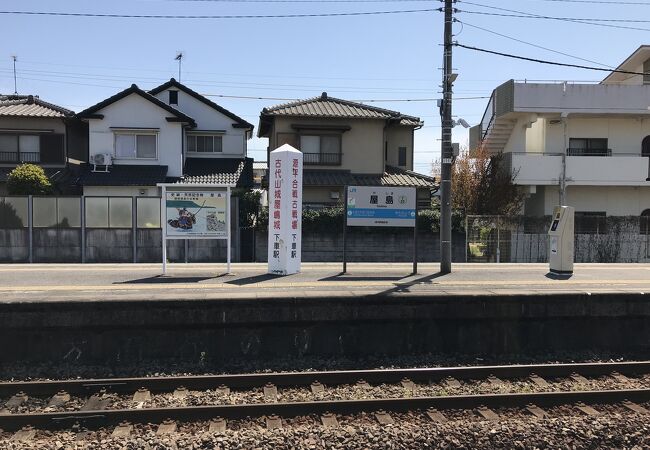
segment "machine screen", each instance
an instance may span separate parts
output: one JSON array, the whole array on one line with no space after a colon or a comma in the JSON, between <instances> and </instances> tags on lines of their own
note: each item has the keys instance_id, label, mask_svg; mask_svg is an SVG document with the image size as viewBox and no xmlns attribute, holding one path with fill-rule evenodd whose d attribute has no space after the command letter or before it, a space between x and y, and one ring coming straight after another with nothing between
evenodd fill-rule
<instances>
[{"instance_id":1,"label":"machine screen","mask_svg":"<svg viewBox=\"0 0 650 450\"><path fill-rule=\"evenodd\" d=\"M559 220L555 220L552 222L551 231L556 231L559 224Z\"/></svg>"}]
</instances>

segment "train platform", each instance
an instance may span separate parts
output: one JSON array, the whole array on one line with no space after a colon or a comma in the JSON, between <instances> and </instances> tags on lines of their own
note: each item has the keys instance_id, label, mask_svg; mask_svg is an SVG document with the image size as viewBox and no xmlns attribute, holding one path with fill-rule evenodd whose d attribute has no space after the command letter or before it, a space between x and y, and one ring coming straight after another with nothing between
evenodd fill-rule
<instances>
[{"instance_id":1,"label":"train platform","mask_svg":"<svg viewBox=\"0 0 650 450\"><path fill-rule=\"evenodd\" d=\"M341 274L341 263L304 263L300 274L285 276L274 276L266 273L266 264L242 264L232 264L231 273L224 273L224 264L169 264L166 276L161 276L161 264L58 264L0 265L0 303L76 301L94 302L128 300L204 300L217 299L244 300L286 298L349 298L373 296L404 297L477 296L516 296L566 294L623 293L650 293L650 264L576 264L573 276L555 276L549 273L548 264L454 264L452 273L445 275L438 274L439 264L418 264L418 274L412 274L412 265L400 263L349 263L347 273Z\"/></svg>"},{"instance_id":2,"label":"train platform","mask_svg":"<svg viewBox=\"0 0 650 450\"><path fill-rule=\"evenodd\" d=\"M411 274L410 264L358 264L348 264L348 274L341 274L341 264L304 264L301 274L280 277L266 274L266 264L233 264L231 274L224 274L224 265L170 264L167 276L161 276L161 265L0 265L0 342L5 343L0 362L22 360L37 363L58 360L117 364L159 358L202 360L205 354L220 360L310 356L321 357L372 355L409 355L426 353L505 354L576 351L647 351L650 347L650 264L578 264L572 277L557 277L550 275L546 264L455 264L452 274L440 275L437 264L420 264L418 274Z\"/></svg>"}]
</instances>

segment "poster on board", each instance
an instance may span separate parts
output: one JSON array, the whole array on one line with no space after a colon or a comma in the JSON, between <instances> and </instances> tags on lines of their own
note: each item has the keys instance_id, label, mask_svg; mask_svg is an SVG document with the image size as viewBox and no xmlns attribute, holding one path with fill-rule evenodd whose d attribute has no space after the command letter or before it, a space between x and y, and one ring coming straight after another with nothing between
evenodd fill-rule
<instances>
[{"instance_id":1,"label":"poster on board","mask_svg":"<svg viewBox=\"0 0 650 450\"><path fill-rule=\"evenodd\" d=\"M227 201L227 190L223 189L206 191L176 190L166 192L165 201L165 222L167 238L181 238L224 239L228 238Z\"/></svg>"},{"instance_id":2,"label":"poster on board","mask_svg":"<svg viewBox=\"0 0 650 450\"><path fill-rule=\"evenodd\" d=\"M346 226L380 226L403 227L415 227L416 217L416 189L407 187L359 186L348 186L346 212Z\"/></svg>"}]
</instances>

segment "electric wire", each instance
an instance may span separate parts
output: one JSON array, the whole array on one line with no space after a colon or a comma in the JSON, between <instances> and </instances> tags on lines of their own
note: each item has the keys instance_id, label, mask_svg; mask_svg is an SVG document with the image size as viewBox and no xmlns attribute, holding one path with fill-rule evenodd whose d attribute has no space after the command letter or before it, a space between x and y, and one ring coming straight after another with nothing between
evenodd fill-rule
<instances>
[{"instance_id":1,"label":"electric wire","mask_svg":"<svg viewBox=\"0 0 650 450\"><path fill-rule=\"evenodd\" d=\"M145 14L128 14L106 13L79 13L47 11L0 11L0 15L52 16L70 17L111 18L140 19L216 19L220 20L233 19L265 19L288 18L342 17L345 16L363 16L386 15L433 12L439 11L439 9L428 8L428 9L393 10L387 11L347 12L329 13L310 13L288 14L250 15L167 15Z\"/></svg>"},{"instance_id":2,"label":"electric wire","mask_svg":"<svg viewBox=\"0 0 650 450\"><path fill-rule=\"evenodd\" d=\"M462 44L458 43L454 43L453 45L461 48L505 57L509 58L523 60L543 64L559 66L576 68L589 70L602 71L612 73L620 73L632 75L646 75L645 73L641 72L628 71L616 69L608 69L604 68L580 65L544 60L501 52Z\"/></svg>"}]
</instances>

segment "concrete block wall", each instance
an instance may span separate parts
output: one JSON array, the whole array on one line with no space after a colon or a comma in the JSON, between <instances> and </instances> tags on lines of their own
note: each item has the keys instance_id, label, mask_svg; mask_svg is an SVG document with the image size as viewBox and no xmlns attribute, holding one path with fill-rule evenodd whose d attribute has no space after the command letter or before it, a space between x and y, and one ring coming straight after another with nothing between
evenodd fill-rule
<instances>
[{"instance_id":1,"label":"concrete block wall","mask_svg":"<svg viewBox=\"0 0 650 450\"><path fill-rule=\"evenodd\" d=\"M131 229L86 229L86 262L91 263L133 262L133 233Z\"/></svg>"},{"instance_id":2,"label":"concrete block wall","mask_svg":"<svg viewBox=\"0 0 650 450\"><path fill-rule=\"evenodd\" d=\"M64 229L44 228L35 228L33 231L33 262L65 262L78 263L82 261L81 233L81 229L77 228Z\"/></svg>"},{"instance_id":3,"label":"concrete block wall","mask_svg":"<svg viewBox=\"0 0 650 450\"><path fill-rule=\"evenodd\" d=\"M392 232L365 230L358 231L354 230L347 232L347 261L352 262L411 262L413 258L413 233L411 229ZM305 232L302 238L302 262L337 262L342 261L343 238L342 233L329 233ZM440 260L440 252L439 237L437 233L427 232L418 232L418 262L436 262ZM465 235L461 233L454 233L453 240L452 257L455 262L465 262ZM256 237L256 262L266 262L268 243L266 233L259 232Z\"/></svg>"}]
</instances>

